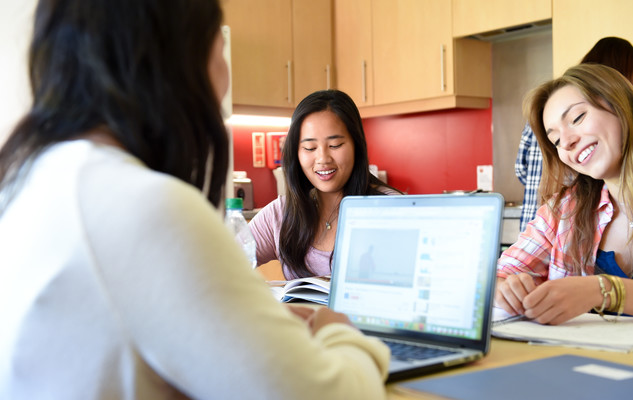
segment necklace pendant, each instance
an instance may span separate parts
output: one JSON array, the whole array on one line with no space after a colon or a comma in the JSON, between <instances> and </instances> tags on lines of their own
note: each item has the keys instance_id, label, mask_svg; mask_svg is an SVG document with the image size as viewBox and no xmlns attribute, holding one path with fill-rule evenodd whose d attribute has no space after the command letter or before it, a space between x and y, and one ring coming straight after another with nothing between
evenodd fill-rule
<instances>
[{"instance_id":1,"label":"necklace pendant","mask_svg":"<svg viewBox=\"0 0 633 400\"><path fill-rule=\"evenodd\" d=\"M325 225L327 230L331 230L331 224L328 222L326 222Z\"/></svg>"}]
</instances>

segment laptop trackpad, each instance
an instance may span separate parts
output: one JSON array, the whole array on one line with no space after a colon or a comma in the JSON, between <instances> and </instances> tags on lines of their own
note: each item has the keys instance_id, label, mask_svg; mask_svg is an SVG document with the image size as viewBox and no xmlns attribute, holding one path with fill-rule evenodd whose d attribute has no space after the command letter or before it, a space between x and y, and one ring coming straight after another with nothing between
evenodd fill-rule
<instances>
[{"instance_id":1,"label":"laptop trackpad","mask_svg":"<svg viewBox=\"0 0 633 400\"><path fill-rule=\"evenodd\" d=\"M405 370L410 370L411 368L424 366L429 365L442 364L437 359L417 360L407 360L409 361L402 360L392 357L390 361L389 372L395 372Z\"/></svg>"},{"instance_id":2,"label":"laptop trackpad","mask_svg":"<svg viewBox=\"0 0 633 400\"><path fill-rule=\"evenodd\" d=\"M390 372L409 369L413 365L409 362L403 361L392 358L390 361L390 365L389 368Z\"/></svg>"}]
</instances>

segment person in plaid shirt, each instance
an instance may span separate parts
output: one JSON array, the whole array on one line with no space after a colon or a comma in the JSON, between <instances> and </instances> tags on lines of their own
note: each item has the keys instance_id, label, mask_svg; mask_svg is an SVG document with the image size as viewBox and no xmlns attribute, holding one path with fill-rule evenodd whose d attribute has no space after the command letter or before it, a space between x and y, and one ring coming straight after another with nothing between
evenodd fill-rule
<instances>
[{"instance_id":1,"label":"person in plaid shirt","mask_svg":"<svg viewBox=\"0 0 633 400\"><path fill-rule=\"evenodd\" d=\"M515 164L515 171L516 175L522 184L525 185L523 203L520 221L520 231L523 232L528 222L534 218L538 205L538 190L541 178L542 166L542 157L540 148L532 130L527 123L522 131L517 158Z\"/></svg>"}]
</instances>

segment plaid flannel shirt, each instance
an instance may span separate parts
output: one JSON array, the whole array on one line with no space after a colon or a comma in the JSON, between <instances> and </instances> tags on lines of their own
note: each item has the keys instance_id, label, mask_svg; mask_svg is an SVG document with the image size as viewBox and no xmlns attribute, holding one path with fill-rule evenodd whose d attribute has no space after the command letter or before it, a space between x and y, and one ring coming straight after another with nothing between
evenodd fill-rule
<instances>
[{"instance_id":1,"label":"plaid flannel shirt","mask_svg":"<svg viewBox=\"0 0 633 400\"><path fill-rule=\"evenodd\" d=\"M525 185L524 193L524 197L520 222L520 232L524 231L528 222L534 219L538 206L538 190L541 178L542 168L542 155L535 136L528 123L526 124L522 132L519 147L515 164L515 173L521 183Z\"/></svg>"},{"instance_id":2,"label":"plaid flannel shirt","mask_svg":"<svg viewBox=\"0 0 633 400\"><path fill-rule=\"evenodd\" d=\"M569 193L561 201L558 211L563 218L557 218L552 212L547 204L542 205L537 211L535 219L528 223L526 230L520 234L517 242L503 252L497 263L497 276L504 278L510 275L528 271L536 273L547 279L558 279L572 274L566 263L567 255L566 253L574 224L573 220L565 217L575 207L575 201ZM609 193L605 184L602 189L599 204L596 211L597 229L594 235L594 241L592 257L585 266L584 274L591 276L594 272L596 254L606 226L611 222L613 215L613 206L609 197Z\"/></svg>"}]
</instances>

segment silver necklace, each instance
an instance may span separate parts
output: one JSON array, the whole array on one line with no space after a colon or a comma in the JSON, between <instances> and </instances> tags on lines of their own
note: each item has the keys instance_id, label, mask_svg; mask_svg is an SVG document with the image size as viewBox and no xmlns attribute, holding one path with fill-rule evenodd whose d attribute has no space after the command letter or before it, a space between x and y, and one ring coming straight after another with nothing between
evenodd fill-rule
<instances>
[{"instance_id":1,"label":"silver necklace","mask_svg":"<svg viewBox=\"0 0 633 400\"><path fill-rule=\"evenodd\" d=\"M338 218L338 212L340 204L340 200L335 208L334 208L325 222L325 229L327 230L331 230L332 228L332 224L334 220ZM317 202L317 208L319 204L315 193L313 197L314 201Z\"/></svg>"},{"instance_id":2,"label":"silver necklace","mask_svg":"<svg viewBox=\"0 0 633 400\"><path fill-rule=\"evenodd\" d=\"M331 223L335 221L334 220L332 217L332 213L330 217L331 218L330 221L325 220L327 221L325 223L325 227L327 230L331 230ZM338 207L337 208L333 211L337 211ZM338 213L336 213L336 218L338 215Z\"/></svg>"},{"instance_id":3,"label":"silver necklace","mask_svg":"<svg viewBox=\"0 0 633 400\"><path fill-rule=\"evenodd\" d=\"M335 221L334 220L338 218L338 212L340 203L333 209L328 218L325 222L325 226L326 230L331 230L332 226L331 224Z\"/></svg>"}]
</instances>

